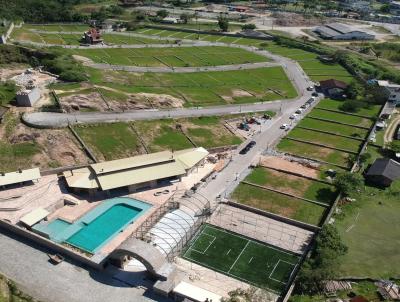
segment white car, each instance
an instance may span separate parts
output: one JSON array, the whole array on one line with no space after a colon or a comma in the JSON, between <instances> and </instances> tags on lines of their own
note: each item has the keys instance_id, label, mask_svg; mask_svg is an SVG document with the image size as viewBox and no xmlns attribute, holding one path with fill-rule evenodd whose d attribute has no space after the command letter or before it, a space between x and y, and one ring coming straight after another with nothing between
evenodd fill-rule
<instances>
[{"instance_id":1,"label":"white car","mask_svg":"<svg viewBox=\"0 0 400 302\"><path fill-rule=\"evenodd\" d=\"M287 124L282 124L280 127L280 129L287 130L291 127Z\"/></svg>"},{"instance_id":2,"label":"white car","mask_svg":"<svg viewBox=\"0 0 400 302\"><path fill-rule=\"evenodd\" d=\"M296 110L295 113L298 114L302 114L303 113L303 109L300 108Z\"/></svg>"},{"instance_id":3,"label":"white car","mask_svg":"<svg viewBox=\"0 0 400 302\"><path fill-rule=\"evenodd\" d=\"M312 86L310 86L308 87L307 88L308 91L313 91L314 89L314 87Z\"/></svg>"},{"instance_id":4,"label":"white car","mask_svg":"<svg viewBox=\"0 0 400 302\"><path fill-rule=\"evenodd\" d=\"M299 115L295 113L291 115L290 114L289 119L293 120L297 119L298 116Z\"/></svg>"}]
</instances>

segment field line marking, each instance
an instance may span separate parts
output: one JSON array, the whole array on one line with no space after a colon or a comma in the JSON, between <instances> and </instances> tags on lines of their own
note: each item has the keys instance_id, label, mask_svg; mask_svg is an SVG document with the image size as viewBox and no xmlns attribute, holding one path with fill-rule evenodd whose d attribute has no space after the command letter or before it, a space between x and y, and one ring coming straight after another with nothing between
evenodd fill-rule
<instances>
[{"instance_id":1,"label":"field line marking","mask_svg":"<svg viewBox=\"0 0 400 302\"><path fill-rule=\"evenodd\" d=\"M258 242L254 240L251 240L254 244L257 244L280 252L291 256L298 256L293 253L294 254L292 254L288 252L284 251L280 249L275 248L269 244L263 244ZM209 228L215 229L222 232L247 240L250 240L240 234L236 234L228 232L222 229L217 228L213 228L211 227ZM242 113L244 112L243 110ZM207 227L209 227L208 225Z\"/></svg>"},{"instance_id":2,"label":"field line marking","mask_svg":"<svg viewBox=\"0 0 400 302\"><path fill-rule=\"evenodd\" d=\"M240 253L233 264L232 265L228 271L228 274L237 262L249 244L250 242L250 240L248 240L245 246Z\"/></svg>"},{"instance_id":3,"label":"field line marking","mask_svg":"<svg viewBox=\"0 0 400 302\"><path fill-rule=\"evenodd\" d=\"M281 282L283 281L273 278L272 276L280 262L283 262L293 266L294 267L296 267L296 264L291 263L283 260L279 259L277 263L275 265L268 278L277 282L284 284L286 284L286 282ZM293 272L293 268L292 270L291 274Z\"/></svg>"},{"instance_id":4,"label":"field line marking","mask_svg":"<svg viewBox=\"0 0 400 302\"><path fill-rule=\"evenodd\" d=\"M216 237L212 235L210 235L206 233L202 232L198 238L196 238L196 239L192 246L195 245L195 244L199 238L201 238L202 235L205 235L211 237L212 239L207 247L204 251L200 251L191 247L189 249L192 251L194 251L201 254L205 254L205 253L208 249L213 243L216 239Z\"/></svg>"}]
</instances>

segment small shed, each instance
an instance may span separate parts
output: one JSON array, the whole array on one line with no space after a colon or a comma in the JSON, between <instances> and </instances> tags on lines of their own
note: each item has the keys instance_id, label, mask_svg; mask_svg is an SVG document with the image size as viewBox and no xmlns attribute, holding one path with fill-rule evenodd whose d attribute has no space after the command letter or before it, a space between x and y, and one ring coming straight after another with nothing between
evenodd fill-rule
<instances>
[{"instance_id":1,"label":"small shed","mask_svg":"<svg viewBox=\"0 0 400 302\"><path fill-rule=\"evenodd\" d=\"M366 174L366 178L371 182L377 185L385 187L389 187L392 183L394 181L400 178L400 163L388 158L381 158L376 160L371 166Z\"/></svg>"},{"instance_id":2,"label":"small shed","mask_svg":"<svg viewBox=\"0 0 400 302\"><path fill-rule=\"evenodd\" d=\"M31 107L40 99L41 95L40 89L36 87L29 87L27 88L22 90L17 93L16 98L17 104L18 106L27 107Z\"/></svg>"}]
</instances>

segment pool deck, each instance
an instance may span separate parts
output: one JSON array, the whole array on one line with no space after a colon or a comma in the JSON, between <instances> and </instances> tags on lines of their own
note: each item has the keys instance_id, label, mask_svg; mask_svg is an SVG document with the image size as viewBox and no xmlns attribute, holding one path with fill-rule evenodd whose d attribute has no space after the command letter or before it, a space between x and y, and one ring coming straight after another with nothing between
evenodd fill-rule
<instances>
[{"instance_id":1,"label":"pool deck","mask_svg":"<svg viewBox=\"0 0 400 302\"><path fill-rule=\"evenodd\" d=\"M100 200L97 200L88 196L84 197L69 193L55 174L42 177L39 181L33 184L18 187L11 189L0 191L0 219L4 219L13 224L19 223L20 218L38 208L43 208L51 212L48 216L47 220L61 219L72 223L80 218L106 200L116 197L128 197L151 204L153 206L131 224L102 247L95 255L100 259L105 257L109 254L124 241L134 233L143 222L163 205L174 195L179 198L183 194L185 190L189 189L216 168L215 164L208 163L195 169L187 176L183 177L181 181L170 185L127 195L105 197ZM64 205L64 200L70 200L77 204L74 205ZM169 190L166 194L155 194L155 193Z\"/></svg>"}]
</instances>

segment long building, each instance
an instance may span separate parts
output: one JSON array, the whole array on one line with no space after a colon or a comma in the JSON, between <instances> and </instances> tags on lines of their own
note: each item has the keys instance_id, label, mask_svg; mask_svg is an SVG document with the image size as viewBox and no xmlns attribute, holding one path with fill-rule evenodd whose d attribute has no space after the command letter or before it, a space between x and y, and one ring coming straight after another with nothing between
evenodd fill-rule
<instances>
[{"instance_id":1,"label":"long building","mask_svg":"<svg viewBox=\"0 0 400 302\"><path fill-rule=\"evenodd\" d=\"M321 38L325 39L336 40L374 40L375 36L359 30L355 29L343 24L339 23L330 23L332 24L327 24L323 26L315 27L314 32L318 34Z\"/></svg>"},{"instance_id":2,"label":"long building","mask_svg":"<svg viewBox=\"0 0 400 302\"><path fill-rule=\"evenodd\" d=\"M143 155L122 159L93 164L83 168L65 171L63 175L69 188L76 192L86 191L92 194L98 191L107 191L117 189L126 189L130 192L135 192L139 190L153 188L163 183L175 180L179 180L186 175L194 168L203 162L208 155L208 151L200 146L199 148L187 149L173 152L171 151L166 151Z\"/></svg>"}]
</instances>

